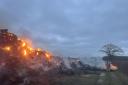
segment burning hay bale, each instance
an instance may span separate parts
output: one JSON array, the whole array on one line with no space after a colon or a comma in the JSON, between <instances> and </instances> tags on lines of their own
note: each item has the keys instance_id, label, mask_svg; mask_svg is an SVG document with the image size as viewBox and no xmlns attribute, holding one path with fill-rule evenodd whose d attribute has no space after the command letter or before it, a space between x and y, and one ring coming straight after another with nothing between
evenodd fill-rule
<instances>
[{"instance_id":1,"label":"burning hay bale","mask_svg":"<svg viewBox=\"0 0 128 85\"><path fill-rule=\"evenodd\" d=\"M5 29L1 29L0 32L0 84L3 85L49 85L48 79L49 80L48 76L46 75L49 73L45 71L47 67L47 71L50 70L51 67L50 66L52 58L52 54L50 52L43 50L39 48L38 49L34 49L31 44L24 39L20 38L14 34L7 31L9 30Z\"/></svg>"},{"instance_id":2,"label":"burning hay bale","mask_svg":"<svg viewBox=\"0 0 128 85\"><path fill-rule=\"evenodd\" d=\"M12 33L8 32L8 30L6 29L1 29L0 32L0 84L3 85L52 85L54 82L54 77L59 74L62 75L67 75L80 74L85 70L86 66L77 58L70 58L64 59L66 58L57 57L53 56L50 52L43 50L39 48L34 49L32 45L28 40L21 38L20 38L16 35Z\"/></svg>"},{"instance_id":3,"label":"burning hay bale","mask_svg":"<svg viewBox=\"0 0 128 85\"><path fill-rule=\"evenodd\" d=\"M0 54L2 59L4 59L4 57L12 56L16 56L17 57L21 59L19 60L26 61L29 63L35 59L37 60L42 60L47 62L48 63L49 63L52 57L52 54L50 52L43 50L39 48L35 49L32 47L31 42L30 44L27 40L19 38L14 34L7 31L9 30L6 29L1 29L0 32ZM39 61L41 62L43 61Z\"/></svg>"}]
</instances>

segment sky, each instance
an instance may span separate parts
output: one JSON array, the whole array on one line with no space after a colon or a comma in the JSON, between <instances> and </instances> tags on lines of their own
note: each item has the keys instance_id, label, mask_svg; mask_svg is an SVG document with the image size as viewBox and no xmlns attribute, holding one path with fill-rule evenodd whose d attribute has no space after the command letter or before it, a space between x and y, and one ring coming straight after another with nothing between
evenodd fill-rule
<instances>
[{"instance_id":1,"label":"sky","mask_svg":"<svg viewBox=\"0 0 128 85\"><path fill-rule=\"evenodd\" d=\"M9 29L9 31L13 32L19 36L24 36L29 38L32 40L35 47L40 47L47 50L51 51L52 53L56 55L69 56L81 57L88 56L98 56L102 53L99 51L102 47L102 46L108 43L112 43L119 46L120 47L125 51L125 54L128 54L128 4L128 0L0 0L0 25L1 27L5 27Z\"/></svg>"}]
</instances>

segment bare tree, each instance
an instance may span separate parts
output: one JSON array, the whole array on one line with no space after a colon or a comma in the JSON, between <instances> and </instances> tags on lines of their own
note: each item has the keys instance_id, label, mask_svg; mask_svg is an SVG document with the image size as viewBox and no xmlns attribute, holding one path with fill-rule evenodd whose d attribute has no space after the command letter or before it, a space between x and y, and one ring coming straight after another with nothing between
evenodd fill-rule
<instances>
[{"instance_id":1,"label":"bare tree","mask_svg":"<svg viewBox=\"0 0 128 85\"><path fill-rule=\"evenodd\" d=\"M105 53L106 57L106 60L107 70L110 71L110 67L111 61L115 55L116 56L117 56L121 54L122 52L123 54L123 50L119 47L113 44L107 44L103 46L101 50L101 52Z\"/></svg>"}]
</instances>

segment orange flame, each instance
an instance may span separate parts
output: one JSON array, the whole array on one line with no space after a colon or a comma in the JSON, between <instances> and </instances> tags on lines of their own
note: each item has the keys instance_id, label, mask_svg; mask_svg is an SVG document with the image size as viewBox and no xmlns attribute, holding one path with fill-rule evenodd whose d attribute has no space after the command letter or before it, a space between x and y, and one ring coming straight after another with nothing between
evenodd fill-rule
<instances>
[{"instance_id":1,"label":"orange flame","mask_svg":"<svg viewBox=\"0 0 128 85\"><path fill-rule=\"evenodd\" d=\"M24 51L24 56L28 55L27 54L27 51L25 49Z\"/></svg>"},{"instance_id":2,"label":"orange flame","mask_svg":"<svg viewBox=\"0 0 128 85\"><path fill-rule=\"evenodd\" d=\"M38 51L37 54L38 55L39 55Z\"/></svg>"},{"instance_id":3,"label":"orange flame","mask_svg":"<svg viewBox=\"0 0 128 85\"><path fill-rule=\"evenodd\" d=\"M4 48L4 50L9 51L11 50L11 47L7 46Z\"/></svg>"},{"instance_id":4,"label":"orange flame","mask_svg":"<svg viewBox=\"0 0 128 85\"><path fill-rule=\"evenodd\" d=\"M45 55L48 61L50 61L51 60L52 54L47 51L46 50Z\"/></svg>"},{"instance_id":5,"label":"orange flame","mask_svg":"<svg viewBox=\"0 0 128 85\"><path fill-rule=\"evenodd\" d=\"M37 51L42 51L42 49L41 48L37 48Z\"/></svg>"},{"instance_id":6,"label":"orange flame","mask_svg":"<svg viewBox=\"0 0 128 85\"><path fill-rule=\"evenodd\" d=\"M116 65L112 64L110 64L111 71L112 70L114 71L119 69L118 68Z\"/></svg>"},{"instance_id":7,"label":"orange flame","mask_svg":"<svg viewBox=\"0 0 128 85\"><path fill-rule=\"evenodd\" d=\"M45 54L45 58L49 61L51 60L51 53L47 52L49 51L44 51L40 48L34 49L32 46L32 44L30 40L26 39L18 39L21 41L20 52L23 52L22 55L28 57L26 58L33 57L44 55L42 54L44 53Z\"/></svg>"},{"instance_id":8,"label":"orange flame","mask_svg":"<svg viewBox=\"0 0 128 85\"><path fill-rule=\"evenodd\" d=\"M26 43L24 42L23 41L22 47L25 47Z\"/></svg>"}]
</instances>

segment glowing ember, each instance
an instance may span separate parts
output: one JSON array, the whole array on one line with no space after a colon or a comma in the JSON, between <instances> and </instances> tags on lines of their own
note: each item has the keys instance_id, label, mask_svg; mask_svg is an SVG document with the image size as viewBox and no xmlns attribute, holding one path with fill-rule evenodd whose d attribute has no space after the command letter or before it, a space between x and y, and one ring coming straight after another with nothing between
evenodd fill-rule
<instances>
[{"instance_id":1,"label":"glowing ember","mask_svg":"<svg viewBox=\"0 0 128 85\"><path fill-rule=\"evenodd\" d=\"M4 50L9 51L12 49L8 46L4 48Z\"/></svg>"},{"instance_id":2,"label":"glowing ember","mask_svg":"<svg viewBox=\"0 0 128 85\"><path fill-rule=\"evenodd\" d=\"M33 49L34 48L28 47L28 48L31 52Z\"/></svg>"},{"instance_id":3,"label":"glowing ember","mask_svg":"<svg viewBox=\"0 0 128 85\"><path fill-rule=\"evenodd\" d=\"M24 51L24 56L28 55L27 54L27 51L25 49Z\"/></svg>"},{"instance_id":4,"label":"glowing ember","mask_svg":"<svg viewBox=\"0 0 128 85\"><path fill-rule=\"evenodd\" d=\"M37 51L36 55L38 56L39 54Z\"/></svg>"},{"instance_id":5,"label":"glowing ember","mask_svg":"<svg viewBox=\"0 0 128 85\"><path fill-rule=\"evenodd\" d=\"M50 61L52 56L51 53L47 52L45 52L45 55L48 61Z\"/></svg>"},{"instance_id":6,"label":"glowing ember","mask_svg":"<svg viewBox=\"0 0 128 85\"><path fill-rule=\"evenodd\" d=\"M26 43L24 42L23 41L22 47L25 47Z\"/></svg>"},{"instance_id":7,"label":"glowing ember","mask_svg":"<svg viewBox=\"0 0 128 85\"><path fill-rule=\"evenodd\" d=\"M48 59L50 58L50 55L47 53L45 54Z\"/></svg>"},{"instance_id":8,"label":"glowing ember","mask_svg":"<svg viewBox=\"0 0 128 85\"><path fill-rule=\"evenodd\" d=\"M37 51L42 51L42 49L41 48L37 48Z\"/></svg>"},{"instance_id":9,"label":"glowing ember","mask_svg":"<svg viewBox=\"0 0 128 85\"><path fill-rule=\"evenodd\" d=\"M110 66L111 70L115 71L119 69L118 68L116 65L110 64Z\"/></svg>"}]
</instances>

